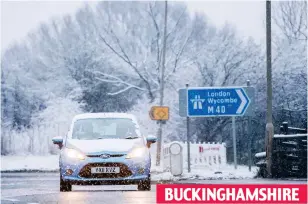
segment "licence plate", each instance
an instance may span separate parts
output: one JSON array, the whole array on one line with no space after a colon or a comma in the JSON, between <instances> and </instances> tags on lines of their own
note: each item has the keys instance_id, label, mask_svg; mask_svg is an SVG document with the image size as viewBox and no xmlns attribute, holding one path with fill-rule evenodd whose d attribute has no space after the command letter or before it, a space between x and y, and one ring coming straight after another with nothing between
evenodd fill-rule
<instances>
[{"instance_id":1,"label":"licence plate","mask_svg":"<svg viewBox=\"0 0 308 204\"><path fill-rule=\"evenodd\" d=\"M118 173L120 172L120 168L118 167L92 167L91 169L91 173Z\"/></svg>"}]
</instances>

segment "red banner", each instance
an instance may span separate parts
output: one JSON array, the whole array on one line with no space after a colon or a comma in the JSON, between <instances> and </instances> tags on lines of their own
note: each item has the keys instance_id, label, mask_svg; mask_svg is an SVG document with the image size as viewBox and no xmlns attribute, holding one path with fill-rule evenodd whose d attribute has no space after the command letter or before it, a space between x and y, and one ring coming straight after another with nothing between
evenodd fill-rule
<instances>
[{"instance_id":1,"label":"red banner","mask_svg":"<svg viewBox=\"0 0 308 204\"><path fill-rule=\"evenodd\" d=\"M303 184L293 185L295 184L283 184L279 185L263 184L249 184L243 185L231 184L157 184L157 203L264 203L268 204L273 203L307 203L307 185Z\"/></svg>"}]
</instances>

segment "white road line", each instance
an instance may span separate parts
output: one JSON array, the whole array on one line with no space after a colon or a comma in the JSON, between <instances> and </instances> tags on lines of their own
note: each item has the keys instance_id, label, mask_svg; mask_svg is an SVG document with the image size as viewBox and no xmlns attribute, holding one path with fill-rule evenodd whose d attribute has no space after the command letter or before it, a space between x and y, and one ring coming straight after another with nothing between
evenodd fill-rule
<instances>
[{"instance_id":1,"label":"white road line","mask_svg":"<svg viewBox=\"0 0 308 204\"><path fill-rule=\"evenodd\" d=\"M10 201L15 202L19 202L19 200L18 199L6 198L1 198L1 200Z\"/></svg>"}]
</instances>

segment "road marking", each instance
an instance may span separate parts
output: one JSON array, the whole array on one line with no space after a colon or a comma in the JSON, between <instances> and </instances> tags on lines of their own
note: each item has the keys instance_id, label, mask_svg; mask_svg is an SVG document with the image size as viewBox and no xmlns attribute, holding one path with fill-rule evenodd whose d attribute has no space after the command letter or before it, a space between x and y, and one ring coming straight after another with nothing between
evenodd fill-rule
<instances>
[{"instance_id":1,"label":"road marking","mask_svg":"<svg viewBox=\"0 0 308 204\"><path fill-rule=\"evenodd\" d=\"M10 201L15 202L19 202L19 200L18 199L8 198L1 198L1 200Z\"/></svg>"}]
</instances>

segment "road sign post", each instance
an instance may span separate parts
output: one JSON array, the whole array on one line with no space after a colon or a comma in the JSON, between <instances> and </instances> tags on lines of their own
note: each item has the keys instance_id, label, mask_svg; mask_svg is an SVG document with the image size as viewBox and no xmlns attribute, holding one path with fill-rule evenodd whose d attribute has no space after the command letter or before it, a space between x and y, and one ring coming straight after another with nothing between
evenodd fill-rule
<instances>
[{"instance_id":1,"label":"road sign post","mask_svg":"<svg viewBox=\"0 0 308 204\"><path fill-rule=\"evenodd\" d=\"M233 145L234 161L234 166L236 170L237 168L237 157L236 142L236 131L235 127L236 129L235 122L235 118L236 117L232 116L232 131Z\"/></svg>"},{"instance_id":2,"label":"road sign post","mask_svg":"<svg viewBox=\"0 0 308 204\"><path fill-rule=\"evenodd\" d=\"M186 117L187 123L187 154L188 170L189 174L191 170L190 165L191 164L190 161L190 130L189 126L190 124L190 120L189 116ZM186 84L186 90L188 91L189 84Z\"/></svg>"},{"instance_id":3,"label":"road sign post","mask_svg":"<svg viewBox=\"0 0 308 204\"><path fill-rule=\"evenodd\" d=\"M149 112L149 115L152 120L156 120L159 124L158 135L157 147L156 162L156 166L160 166L161 155L162 137L162 126L169 118L169 107L165 106L153 106Z\"/></svg>"},{"instance_id":4,"label":"road sign post","mask_svg":"<svg viewBox=\"0 0 308 204\"><path fill-rule=\"evenodd\" d=\"M248 138L248 161L249 171L251 172L252 161L251 152L252 142L251 127L251 116L246 117L248 118L247 130ZM250 80L247 80L247 87L250 87Z\"/></svg>"}]
</instances>

